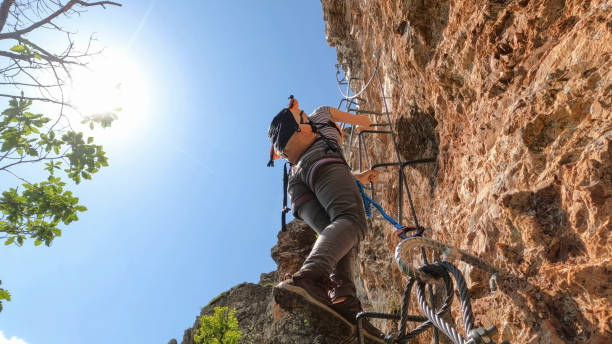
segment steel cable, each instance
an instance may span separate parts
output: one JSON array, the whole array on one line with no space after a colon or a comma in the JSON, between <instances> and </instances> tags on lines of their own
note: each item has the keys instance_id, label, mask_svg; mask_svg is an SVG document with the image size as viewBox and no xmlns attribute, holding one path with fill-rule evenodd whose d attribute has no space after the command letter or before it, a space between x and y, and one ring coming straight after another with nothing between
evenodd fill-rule
<instances>
[{"instance_id":1,"label":"steel cable","mask_svg":"<svg viewBox=\"0 0 612 344\"><path fill-rule=\"evenodd\" d=\"M430 283L436 283L434 279L414 268L411 264L407 264L402 257L408 255L407 253L413 248L417 247L433 249L439 252L445 256L445 260L460 260L489 273L495 274L499 271L495 267L474 255L470 254L451 245L445 244L429 238L421 237L410 237L403 240L396 246L395 257L396 262L399 268L410 277Z\"/></svg>"},{"instance_id":2,"label":"steel cable","mask_svg":"<svg viewBox=\"0 0 612 344\"><path fill-rule=\"evenodd\" d=\"M471 303L469 294L469 290L462 274L454 265L448 262L441 262L437 264L439 264L451 273L455 279L457 283L457 288L459 291L459 297L461 304L462 313L465 332L467 336L474 327L474 317L473 312L471 307Z\"/></svg>"},{"instance_id":3,"label":"steel cable","mask_svg":"<svg viewBox=\"0 0 612 344\"><path fill-rule=\"evenodd\" d=\"M340 83L343 81L338 78L338 77L340 73L339 64L336 64L337 73L336 74L336 78L339 91L343 98L349 100L359 97L363 92L367 89L374 78L374 76L378 73L379 63L379 56L377 56L375 69L367 83L363 86L361 90L355 94L351 96L347 95L350 93L350 88L348 91L347 89L347 94L344 93L340 87ZM346 79L346 74L344 74L343 80L347 80L350 84L350 80Z\"/></svg>"},{"instance_id":4,"label":"steel cable","mask_svg":"<svg viewBox=\"0 0 612 344\"><path fill-rule=\"evenodd\" d=\"M418 282L416 290L419 305L428 319L450 339L456 344L465 344L465 340L461 336L454 328L435 313L428 305L424 295L425 291L425 287L426 283L422 282Z\"/></svg>"},{"instance_id":5,"label":"steel cable","mask_svg":"<svg viewBox=\"0 0 612 344\"><path fill-rule=\"evenodd\" d=\"M405 342L417 336L432 326L432 321L425 321L408 333L405 334L408 317L408 311L410 292L416 280L411 278L408 283L404 293L404 298L402 308L402 314L398 341L401 343ZM425 273L444 280L445 296L442 307L435 313L439 316L448 311L452 303L453 295L453 282L445 268L437 264L429 264L418 268Z\"/></svg>"}]
</instances>

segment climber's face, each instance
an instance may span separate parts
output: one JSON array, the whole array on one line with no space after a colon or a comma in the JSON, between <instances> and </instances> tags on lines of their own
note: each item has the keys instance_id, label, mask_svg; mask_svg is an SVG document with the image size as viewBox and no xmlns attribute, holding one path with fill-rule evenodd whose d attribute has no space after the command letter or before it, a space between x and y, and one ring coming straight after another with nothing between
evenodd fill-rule
<instances>
[{"instance_id":1,"label":"climber's face","mask_svg":"<svg viewBox=\"0 0 612 344\"><path fill-rule=\"evenodd\" d=\"M268 135L273 145L276 154L286 159L292 163L296 163L299 158L303 153L316 139L316 135L310 126L308 117L300 110L295 107L292 110L284 109L273 119L268 132Z\"/></svg>"},{"instance_id":2,"label":"climber's face","mask_svg":"<svg viewBox=\"0 0 612 344\"><path fill-rule=\"evenodd\" d=\"M282 152L277 152L277 154L292 163L296 163L309 146L310 147L316 138L316 134L312 132L312 128L308 123L299 125L300 130L293 133Z\"/></svg>"}]
</instances>

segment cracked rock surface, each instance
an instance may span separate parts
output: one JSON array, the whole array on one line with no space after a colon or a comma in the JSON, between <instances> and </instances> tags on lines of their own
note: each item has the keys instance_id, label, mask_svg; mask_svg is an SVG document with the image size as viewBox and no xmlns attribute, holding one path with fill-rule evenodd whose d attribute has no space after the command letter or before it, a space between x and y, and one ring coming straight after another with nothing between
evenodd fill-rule
<instances>
[{"instance_id":1,"label":"cracked rock surface","mask_svg":"<svg viewBox=\"0 0 612 344\"><path fill-rule=\"evenodd\" d=\"M408 0L356 1L322 0L328 43L337 48L338 60L351 76L366 79L374 72L377 57L380 61L379 72L403 160L437 157L437 164L406 169L419 223L427 228L426 235L480 256L508 272L499 281L499 291L492 295L487 290L488 275L460 264L470 286L477 325L498 325L502 338L517 343L612 343L612 246L610 242L612 198L612 1L530 0L460 1ZM398 292L405 281L381 247L390 252L398 241L390 234L389 225L380 223L384 230L373 230L362 251L361 275L365 292L377 310L389 309L400 300ZM372 163L396 160L389 137L372 139L367 146ZM376 189L384 198L384 209L397 208L397 175L391 172ZM364 94L360 109L383 112L385 108L380 95L380 87L375 81ZM404 203L405 224L413 221ZM455 322L461 324L458 308L454 305ZM358 92L364 84L357 82L352 88Z\"/></svg>"}]
</instances>

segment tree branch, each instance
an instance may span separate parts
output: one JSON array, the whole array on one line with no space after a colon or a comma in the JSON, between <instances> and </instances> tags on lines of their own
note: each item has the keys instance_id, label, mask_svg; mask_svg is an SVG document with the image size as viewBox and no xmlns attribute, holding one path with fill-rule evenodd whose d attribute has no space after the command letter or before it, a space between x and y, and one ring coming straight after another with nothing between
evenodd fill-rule
<instances>
[{"instance_id":1,"label":"tree branch","mask_svg":"<svg viewBox=\"0 0 612 344\"><path fill-rule=\"evenodd\" d=\"M73 108L71 105L63 102L47 98L35 97L29 97L17 95L4 94L0 94L0 97L15 98L29 100L47 102L49 102L61 105L67 106Z\"/></svg>"},{"instance_id":2,"label":"tree branch","mask_svg":"<svg viewBox=\"0 0 612 344\"><path fill-rule=\"evenodd\" d=\"M0 56L3 56L8 57L13 59L22 60L27 62L31 62L32 58L31 56L21 55L22 54L17 54L10 52L0 50Z\"/></svg>"},{"instance_id":3,"label":"tree branch","mask_svg":"<svg viewBox=\"0 0 612 344\"><path fill-rule=\"evenodd\" d=\"M63 116L64 106L64 95L63 88L59 87L59 89L61 96L61 102L59 115L54 123L49 129L47 133L48 134L53 130ZM61 79L60 79L54 66L52 64L51 67L57 82L58 82L58 86L61 86L60 85Z\"/></svg>"},{"instance_id":4,"label":"tree branch","mask_svg":"<svg viewBox=\"0 0 612 344\"><path fill-rule=\"evenodd\" d=\"M24 42L29 45L41 52L42 52L41 58L62 64L69 64L84 65L82 64L74 61L70 61L66 60L67 54L63 57L57 57L36 44L28 40L23 39Z\"/></svg>"},{"instance_id":5,"label":"tree branch","mask_svg":"<svg viewBox=\"0 0 612 344\"><path fill-rule=\"evenodd\" d=\"M60 15L70 10L73 6L77 4L85 7L96 6L101 6L105 9L104 5L108 5L123 6L119 3L108 1L101 1L90 3L84 1L76 0L72 0L58 10L53 13L45 18L23 29L17 30L12 32L4 33L5 34L0 33L0 40L9 38L13 38L18 39L22 35L30 32L46 24L49 24L54 19Z\"/></svg>"},{"instance_id":6,"label":"tree branch","mask_svg":"<svg viewBox=\"0 0 612 344\"><path fill-rule=\"evenodd\" d=\"M7 20L10 8L13 4L15 0L4 0L1 5L0 8L0 32L1 32L5 25Z\"/></svg>"},{"instance_id":7,"label":"tree branch","mask_svg":"<svg viewBox=\"0 0 612 344\"><path fill-rule=\"evenodd\" d=\"M48 160L63 159L67 157L64 155L61 156L48 158L47 156L36 159L28 160L24 160L12 163L0 168L0 171L4 171L2 170L8 171L8 167L9 168L15 165L20 164L30 163L44 161L44 160ZM10 170L9 173L11 173Z\"/></svg>"},{"instance_id":8,"label":"tree branch","mask_svg":"<svg viewBox=\"0 0 612 344\"><path fill-rule=\"evenodd\" d=\"M17 82L0 82L0 85L11 85L20 86L33 87L48 88L61 87L61 85L56 85L58 84L53 85L33 84Z\"/></svg>"},{"instance_id":9,"label":"tree branch","mask_svg":"<svg viewBox=\"0 0 612 344\"><path fill-rule=\"evenodd\" d=\"M18 175L15 174L11 171L7 169L4 169L4 170L12 175L18 179L28 184L29 185L33 185L30 182L23 178L18 176Z\"/></svg>"}]
</instances>

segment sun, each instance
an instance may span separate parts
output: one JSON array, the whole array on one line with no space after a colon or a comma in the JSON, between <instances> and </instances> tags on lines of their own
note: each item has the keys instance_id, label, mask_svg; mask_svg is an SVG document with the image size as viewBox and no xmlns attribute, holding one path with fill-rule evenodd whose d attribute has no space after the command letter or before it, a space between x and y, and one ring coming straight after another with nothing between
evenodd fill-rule
<instances>
[{"instance_id":1,"label":"sun","mask_svg":"<svg viewBox=\"0 0 612 344\"><path fill-rule=\"evenodd\" d=\"M136 136L147 124L147 118L149 98L148 82L143 72L143 66L127 56L114 52L103 52L92 59L86 67L73 72L68 101L80 115L84 119L94 117L107 116L112 113L118 117L109 128L102 128L97 122L92 131L88 125L78 124L79 131L84 131L86 135L91 135L104 141L108 139L116 140Z\"/></svg>"}]
</instances>

